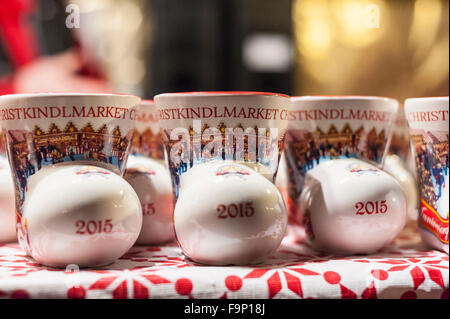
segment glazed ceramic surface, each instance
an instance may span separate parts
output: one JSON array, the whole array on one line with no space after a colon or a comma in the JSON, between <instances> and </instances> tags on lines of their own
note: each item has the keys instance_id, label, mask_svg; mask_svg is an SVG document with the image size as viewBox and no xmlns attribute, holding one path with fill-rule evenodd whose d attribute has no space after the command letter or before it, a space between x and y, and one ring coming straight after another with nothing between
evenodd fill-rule
<instances>
[{"instance_id":1,"label":"glazed ceramic surface","mask_svg":"<svg viewBox=\"0 0 450 319\"><path fill-rule=\"evenodd\" d=\"M418 217L418 213L419 197L417 184L416 180L407 168L406 169L405 163L399 156L395 155L387 155L384 162L383 169L385 171L392 175L399 183L402 188L405 195L407 201L408 211L408 218L416 221Z\"/></svg>"},{"instance_id":2,"label":"glazed ceramic surface","mask_svg":"<svg viewBox=\"0 0 450 319\"><path fill-rule=\"evenodd\" d=\"M166 163L165 158L165 151L162 136L158 122L159 114L156 108L154 101L150 100L143 100L136 108L136 116L135 129L133 137L131 154L144 156L159 161L164 164Z\"/></svg>"},{"instance_id":3,"label":"glazed ceramic surface","mask_svg":"<svg viewBox=\"0 0 450 319\"><path fill-rule=\"evenodd\" d=\"M281 216L286 213L283 201L279 193L272 183L276 175L285 132L290 101L288 97L280 94L249 92L199 92L195 93L178 93L157 95L155 100L159 113L159 123L162 130L168 158L169 167L177 200L174 216L174 224L177 239L186 255L199 262L210 264L243 264L259 262L278 247L284 233L286 218ZM224 162L236 164L237 174L231 166L229 172L220 173L215 165L220 165ZM263 192L269 189L272 195L265 199ZM235 214L235 209L240 209L243 215L238 218ZM254 212L249 216L245 215L246 210ZM214 161L214 167L205 164ZM277 207L272 211L267 211L272 207ZM232 216L226 215L230 211Z\"/></svg>"},{"instance_id":4,"label":"glazed ceramic surface","mask_svg":"<svg viewBox=\"0 0 450 319\"><path fill-rule=\"evenodd\" d=\"M27 240L30 246L33 258L40 263L57 267L65 267L70 264L75 264L81 267L110 264L120 257L135 243L142 225L141 209L137 195L129 184L122 178L113 172L95 166L77 165L68 164L60 167L50 174L41 179L30 197L25 201L24 208L23 223L27 231Z\"/></svg>"},{"instance_id":5,"label":"glazed ceramic surface","mask_svg":"<svg viewBox=\"0 0 450 319\"><path fill-rule=\"evenodd\" d=\"M116 193L115 185L105 184L109 189L94 191L93 181L100 175L104 177L109 174L96 172L97 168L112 174L123 174L134 128L135 112L132 108L139 103L140 99L132 96L105 94L50 94L27 94L7 95L0 97L0 119L3 131L6 136L8 155L14 181L18 239L25 251L40 262L52 266L62 266L59 254L61 248L47 249L45 254L41 243L52 241L41 234L46 233L62 245L69 242L76 243L95 236L100 230L104 233L105 223L112 223L105 228L114 235L116 223L130 213L123 209L123 217L116 217L119 213L112 210L106 202L111 199L101 191ZM142 219L140 205L137 211L130 205L131 213L139 215L134 223L117 224L117 231L130 234L123 243L111 248L116 252L108 255L104 246L92 244L92 251L97 251L106 263L126 252L125 248L133 244L137 237ZM85 262L79 258L84 254L82 246L73 245L65 256L64 262L75 263L86 266L91 265L87 251ZM74 180L64 179L59 171L75 164L78 171L70 175ZM56 189L64 190L55 198L54 192L42 193L51 181L55 183ZM124 188L124 194L139 201L132 188ZM82 211L91 218L72 221ZM82 223L91 225L89 230L78 230ZM92 190L91 196L85 196L84 188ZM121 177L114 175L113 180L120 184ZM95 264L103 263L100 259L96 259ZM123 225L129 225L130 229L123 229ZM98 223L95 232L92 225ZM40 225L41 220L45 220L45 224ZM68 211L63 208L66 202ZM77 213L67 214L69 210ZM45 233L41 227L47 227ZM97 177L86 178L92 175Z\"/></svg>"},{"instance_id":6,"label":"glazed ceramic surface","mask_svg":"<svg viewBox=\"0 0 450 319\"><path fill-rule=\"evenodd\" d=\"M344 254L365 254L374 253L392 241L402 229L405 223L406 213L406 201L401 187L393 177L372 165L357 159L339 159L321 163L306 174L305 187L300 200L300 208L304 213L304 223L309 240L317 248L328 252Z\"/></svg>"},{"instance_id":7,"label":"glazed ceramic surface","mask_svg":"<svg viewBox=\"0 0 450 319\"><path fill-rule=\"evenodd\" d=\"M409 132L408 123L405 116L405 110L403 104L399 104L399 105L392 128L392 134L391 141L389 145L388 154L391 155L396 155L405 163L409 163L411 156L410 139Z\"/></svg>"},{"instance_id":8,"label":"glazed ceramic surface","mask_svg":"<svg viewBox=\"0 0 450 319\"><path fill-rule=\"evenodd\" d=\"M284 204L280 194L274 185L261 175L246 166L237 164L231 161L214 161L197 165L182 175L181 180L182 191L178 199L174 214L174 219L177 238L185 254L190 258L198 262L215 265L240 264L251 264L261 262L280 245L287 223L287 217Z\"/></svg>"},{"instance_id":9,"label":"glazed ceramic surface","mask_svg":"<svg viewBox=\"0 0 450 319\"><path fill-rule=\"evenodd\" d=\"M380 97L350 96L304 96L304 97L291 97L291 110L289 114L289 122L286 137L285 153L289 183L288 187L289 219L298 225L302 224L302 215L298 208L300 196L304 185L306 173L323 162L334 159L359 158L381 167L389 144L393 122L398 108L398 102L392 99Z\"/></svg>"},{"instance_id":10,"label":"glazed ceramic surface","mask_svg":"<svg viewBox=\"0 0 450 319\"><path fill-rule=\"evenodd\" d=\"M172 185L165 155L165 150L160 129L158 122L158 113L155 105L152 100L143 100L136 108L136 114L135 131L132 143L132 154L129 158L127 165L127 169L124 177L133 187L137 193L141 201L143 216L143 226L137 244L148 245L161 244L174 239L173 220L173 213L174 205Z\"/></svg>"},{"instance_id":11,"label":"glazed ceramic surface","mask_svg":"<svg viewBox=\"0 0 450 319\"><path fill-rule=\"evenodd\" d=\"M409 130L407 121L405 115L404 104L399 104L399 105L393 125L391 141L389 147L386 158L383 165L383 169L387 171L397 179L401 185L407 198L408 206L408 215L410 219L417 220L419 204L418 193L418 187L416 181L416 175L415 162L411 152Z\"/></svg>"},{"instance_id":12,"label":"glazed ceramic surface","mask_svg":"<svg viewBox=\"0 0 450 319\"><path fill-rule=\"evenodd\" d=\"M272 181L277 171L279 159L284 143L284 139L290 102L288 97L280 94L249 92L196 92L188 93L160 94L154 98L159 112L159 121L169 159L169 168L175 179L175 186L179 184L179 177L194 165L216 159L231 160L247 165L262 174L270 177Z\"/></svg>"},{"instance_id":13,"label":"glazed ceramic surface","mask_svg":"<svg viewBox=\"0 0 450 319\"><path fill-rule=\"evenodd\" d=\"M409 124L412 150L415 160L420 192L421 211L419 215L419 227L423 240L430 246L448 253L449 227L449 97L436 97L434 98L415 98L407 99L405 103L405 113Z\"/></svg>"},{"instance_id":14,"label":"glazed ceramic surface","mask_svg":"<svg viewBox=\"0 0 450 319\"><path fill-rule=\"evenodd\" d=\"M154 245L164 243L174 239L173 218L173 214L174 206L172 184L169 172L166 166L159 161L147 157L130 155L127 164L127 168L124 177L136 192L139 197L142 206L143 222L141 231L136 244L149 245Z\"/></svg>"}]
</instances>

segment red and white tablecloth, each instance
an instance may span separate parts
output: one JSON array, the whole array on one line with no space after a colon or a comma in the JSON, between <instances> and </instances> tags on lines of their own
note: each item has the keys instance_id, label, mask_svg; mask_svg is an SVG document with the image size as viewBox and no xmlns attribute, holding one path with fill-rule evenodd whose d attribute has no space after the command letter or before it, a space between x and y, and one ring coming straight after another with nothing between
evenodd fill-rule
<instances>
[{"instance_id":1,"label":"red and white tablecloth","mask_svg":"<svg viewBox=\"0 0 450 319\"><path fill-rule=\"evenodd\" d=\"M222 267L200 265L185 259L181 251L175 244L158 247L136 246L111 266L95 269L55 269L40 265L28 258L17 244L0 245L0 298L444 298L449 299L449 259L447 254L438 251L430 250L421 245L416 229L410 226L404 230L395 243L376 254L368 256L335 256L314 251L306 245L294 243L288 235L280 249L263 264L257 266L241 267L234 266Z\"/></svg>"}]
</instances>

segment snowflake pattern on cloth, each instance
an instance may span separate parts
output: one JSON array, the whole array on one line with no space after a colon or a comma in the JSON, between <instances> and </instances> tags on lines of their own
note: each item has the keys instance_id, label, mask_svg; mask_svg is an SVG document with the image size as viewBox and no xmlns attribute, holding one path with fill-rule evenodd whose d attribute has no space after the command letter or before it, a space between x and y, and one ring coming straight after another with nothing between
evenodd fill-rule
<instances>
[{"instance_id":1,"label":"snowflake pattern on cloth","mask_svg":"<svg viewBox=\"0 0 450 319\"><path fill-rule=\"evenodd\" d=\"M186 259L179 248L174 244L158 247L136 246L114 263L108 266L94 269L77 269L73 267L58 269L43 266L38 264L25 254L18 244L10 244L0 245L0 298L196 298L348 298L449 298L449 259L446 253L428 249L420 244L420 239L416 229L412 231L407 227L394 243L376 254L352 256L336 256L315 251L305 243L297 243L291 238L285 238L281 247L264 264L249 266L232 266L222 267L201 265Z\"/></svg>"}]
</instances>

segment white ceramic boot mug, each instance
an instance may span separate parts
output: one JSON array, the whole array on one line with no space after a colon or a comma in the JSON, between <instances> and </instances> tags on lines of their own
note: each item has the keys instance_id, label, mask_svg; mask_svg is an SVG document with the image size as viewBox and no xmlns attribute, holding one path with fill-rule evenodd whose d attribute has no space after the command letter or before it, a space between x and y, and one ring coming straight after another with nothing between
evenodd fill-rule
<instances>
[{"instance_id":1,"label":"white ceramic boot mug","mask_svg":"<svg viewBox=\"0 0 450 319\"><path fill-rule=\"evenodd\" d=\"M73 263L81 267L104 265L111 263L121 256L135 243L142 225L142 214L138 197L133 189L121 176L125 166L134 126L135 111L131 108L139 103L140 99L132 96L105 94L18 94L0 96L0 121L7 140L8 155L15 183L18 239L23 249L38 262L48 266L63 267Z\"/></svg>"},{"instance_id":2,"label":"white ceramic boot mug","mask_svg":"<svg viewBox=\"0 0 450 319\"><path fill-rule=\"evenodd\" d=\"M354 174L347 166L364 166L359 159L381 166L388 146L393 121L399 104L395 100L381 97L340 96L293 97L285 152L290 180L289 187L290 202L297 209L290 209L294 214L291 219L306 228L307 239L319 249L341 254L370 253L380 249L394 239L405 223L406 209L405 198L399 184L391 176L368 164Z\"/></svg>"},{"instance_id":3,"label":"white ceramic boot mug","mask_svg":"<svg viewBox=\"0 0 450 319\"><path fill-rule=\"evenodd\" d=\"M249 264L261 262L278 248L284 235L287 221L285 205L279 192L273 184L281 151L289 103L289 97L278 94L247 92L200 92L196 93L184 93L164 94L154 97L159 113L159 122L169 158L169 166L177 198L174 214L174 226L177 240L186 256L197 262L216 265L239 264Z\"/></svg>"},{"instance_id":4,"label":"white ceramic boot mug","mask_svg":"<svg viewBox=\"0 0 450 319\"><path fill-rule=\"evenodd\" d=\"M376 252L393 241L405 224L406 216L406 201L400 184L388 174L372 165L357 159L338 159L322 163L307 173L304 190L301 195L300 204L300 209L303 213L304 223L310 241L316 248L333 253L344 254L368 254Z\"/></svg>"},{"instance_id":5,"label":"white ceramic boot mug","mask_svg":"<svg viewBox=\"0 0 450 319\"><path fill-rule=\"evenodd\" d=\"M409 124L412 150L415 159L420 195L419 228L423 241L431 247L445 251L448 255L449 249L449 146L449 97L432 97L428 98L410 98L405 101L405 114Z\"/></svg>"},{"instance_id":6,"label":"white ceramic boot mug","mask_svg":"<svg viewBox=\"0 0 450 319\"><path fill-rule=\"evenodd\" d=\"M246 166L229 161L212 161L207 163L196 165L181 176L180 192L174 214L175 226L178 240L186 255L199 262L213 265L240 264L252 264L262 262L271 253L278 248L286 226L286 211L281 195L274 185L261 175L255 172Z\"/></svg>"},{"instance_id":7,"label":"white ceramic boot mug","mask_svg":"<svg viewBox=\"0 0 450 319\"><path fill-rule=\"evenodd\" d=\"M174 204L172 184L165 158L165 151L158 123L158 114L154 102L150 100L143 100L136 109L135 133L133 137L132 150L127 162L127 167L124 177L134 189L138 195L141 202L143 217L143 225L139 236L137 240L137 244L146 245L155 245L164 243L174 239L173 222L173 214Z\"/></svg>"}]
</instances>

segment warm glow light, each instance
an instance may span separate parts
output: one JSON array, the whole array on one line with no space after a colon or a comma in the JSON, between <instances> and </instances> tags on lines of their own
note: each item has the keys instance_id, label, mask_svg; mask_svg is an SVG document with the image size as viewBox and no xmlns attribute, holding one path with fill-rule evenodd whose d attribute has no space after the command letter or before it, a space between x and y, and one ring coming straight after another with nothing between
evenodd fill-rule
<instances>
[{"instance_id":1,"label":"warm glow light","mask_svg":"<svg viewBox=\"0 0 450 319\"><path fill-rule=\"evenodd\" d=\"M86 13L94 11L103 9L108 6L108 2L112 0L98 0L94 1L90 0L70 0L72 1L67 1L65 2L70 3L78 5L80 9L80 13Z\"/></svg>"},{"instance_id":2,"label":"warm glow light","mask_svg":"<svg viewBox=\"0 0 450 319\"><path fill-rule=\"evenodd\" d=\"M418 67L411 80L411 88L415 88L418 90L430 90L444 82L448 78L449 66L449 40L448 37L443 39L438 43L434 45L424 61Z\"/></svg>"},{"instance_id":3,"label":"warm glow light","mask_svg":"<svg viewBox=\"0 0 450 319\"><path fill-rule=\"evenodd\" d=\"M297 1L294 3L293 14L295 29L294 31L298 45L299 44L298 48L301 54L313 59L318 59L325 56L330 48L332 43L331 27L329 24L326 1L320 0L310 0L308 1Z\"/></svg>"},{"instance_id":4,"label":"warm glow light","mask_svg":"<svg viewBox=\"0 0 450 319\"><path fill-rule=\"evenodd\" d=\"M116 69L114 71L114 76L121 79L123 83L128 84L138 84L143 78L145 74L145 68L143 63L141 60L131 57L130 58L126 58L119 62Z\"/></svg>"},{"instance_id":5,"label":"warm glow light","mask_svg":"<svg viewBox=\"0 0 450 319\"><path fill-rule=\"evenodd\" d=\"M448 95L449 61L448 0L389 1L385 0L294 0L292 10L293 27L296 44L296 95L331 94L345 94L390 96L401 99L413 96L440 95Z\"/></svg>"},{"instance_id":6,"label":"warm glow light","mask_svg":"<svg viewBox=\"0 0 450 319\"><path fill-rule=\"evenodd\" d=\"M77 31L82 47L95 57L97 65L101 66L111 86L119 92L135 94L140 94L140 87L146 71L143 54L149 40L149 25L148 18L144 20L142 9L144 0L71 0L70 3L79 5L81 14L81 27Z\"/></svg>"},{"instance_id":7,"label":"warm glow light","mask_svg":"<svg viewBox=\"0 0 450 319\"><path fill-rule=\"evenodd\" d=\"M383 24L387 22L384 10L383 1L351 0L344 1L331 1L330 4L331 11L335 20L335 26L337 29L337 41L342 42L354 47L365 47L371 44L382 35L383 31L387 28ZM384 19L381 21L382 15ZM378 19L378 23L375 23Z\"/></svg>"},{"instance_id":8,"label":"warm glow light","mask_svg":"<svg viewBox=\"0 0 450 319\"><path fill-rule=\"evenodd\" d=\"M123 2L112 8L112 9L107 20L110 22L105 23L105 27L107 27L117 32L127 33L130 32L135 32L139 27L142 22L142 15L138 7L134 3L128 2Z\"/></svg>"},{"instance_id":9,"label":"warm glow light","mask_svg":"<svg viewBox=\"0 0 450 319\"><path fill-rule=\"evenodd\" d=\"M415 3L411 31L409 37L409 43L410 47L414 52L414 57L416 63L421 59L428 53L436 38L441 20L442 9L441 4L438 0L417 0Z\"/></svg>"}]
</instances>

